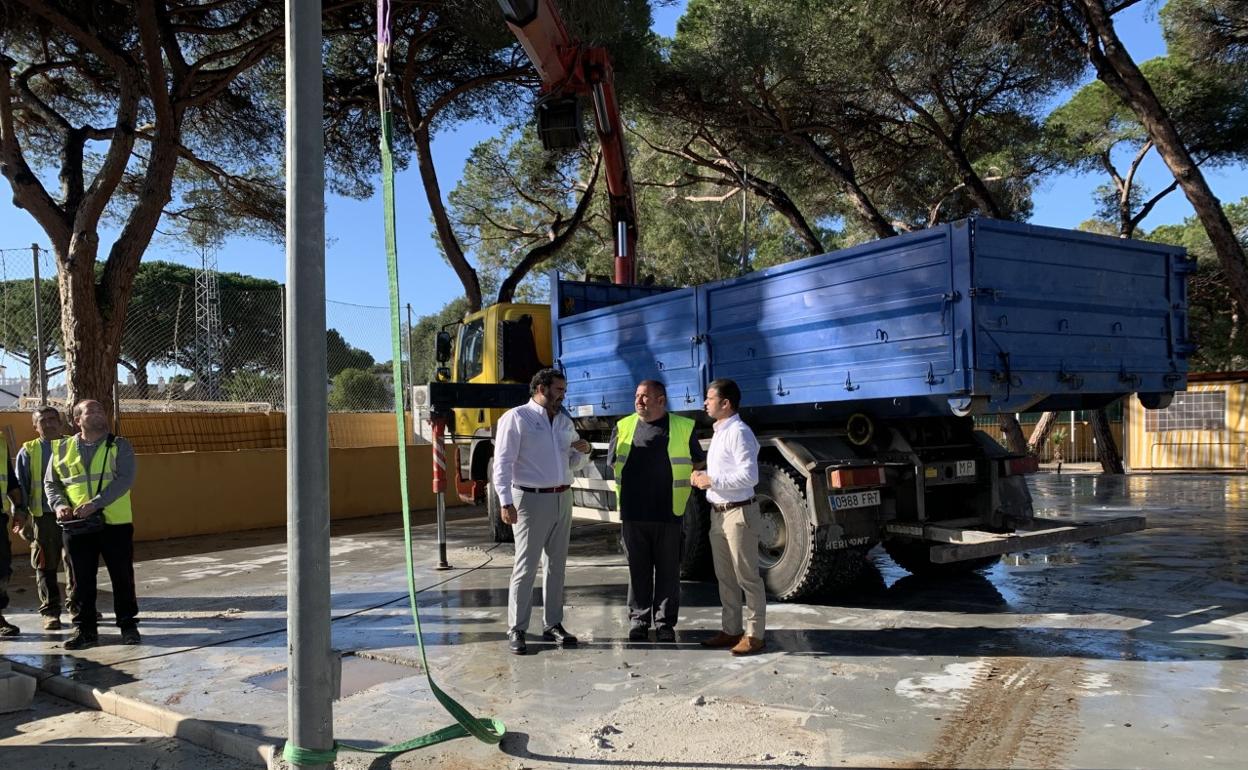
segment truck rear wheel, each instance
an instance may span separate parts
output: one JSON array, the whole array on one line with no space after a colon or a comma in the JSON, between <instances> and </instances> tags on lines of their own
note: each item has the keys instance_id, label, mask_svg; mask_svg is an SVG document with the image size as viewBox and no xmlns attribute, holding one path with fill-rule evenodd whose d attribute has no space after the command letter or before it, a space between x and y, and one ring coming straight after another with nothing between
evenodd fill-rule
<instances>
[{"instance_id":1,"label":"truck rear wheel","mask_svg":"<svg viewBox=\"0 0 1248 770\"><path fill-rule=\"evenodd\" d=\"M849 586L857 579L865 565L863 554L857 550L821 550L817 548L816 528L808 511L805 488L798 475L788 468L768 463L760 463L760 476L756 491L761 517L759 537L759 563L768 593L778 600L787 601L825 594Z\"/></svg>"},{"instance_id":2,"label":"truck rear wheel","mask_svg":"<svg viewBox=\"0 0 1248 770\"><path fill-rule=\"evenodd\" d=\"M901 567L914 575L932 577L951 577L988 569L1000 560L1000 556L989 556L948 563L933 563L930 559L929 553L932 543L909 538L889 538L884 541L884 547L890 557Z\"/></svg>"},{"instance_id":3,"label":"truck rear wheel","mask_svg":"<svg viewBox=\"0 0 1248 770\"><path fill-rule=\"evenodd\" d=\"M514 542L514 534L511 525L502 521L501 512L501 505L492 481L493 475L493 462L492 458L488 461L486 470L487 480L485 493L488 527L494 543Z\"/></svg>"}]
</instances>

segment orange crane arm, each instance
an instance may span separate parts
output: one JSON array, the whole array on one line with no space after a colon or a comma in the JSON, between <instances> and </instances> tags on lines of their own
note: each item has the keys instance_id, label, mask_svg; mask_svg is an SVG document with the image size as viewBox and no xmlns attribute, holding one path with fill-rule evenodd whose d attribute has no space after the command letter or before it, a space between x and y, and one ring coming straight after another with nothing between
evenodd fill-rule
<instances>
[{"instance_id":1,"label":"orange crane arm","mask_svg":"<svg viewBox=\"0 0 1248 770\"><path fill-rule=\"evenodd\" d=\"M588 96L593 106L596 130L602 150L611 218L615 231L615 284L632 284L636 282L636 253L637 231L633 186L610 58L605 48L585 45L570 36L553 0L498 0L509 27L521 44L542 79L542 88L538 106L539 135L546 149L575 147L581 141L580 98Z\"/></svg>"}]
</instances>

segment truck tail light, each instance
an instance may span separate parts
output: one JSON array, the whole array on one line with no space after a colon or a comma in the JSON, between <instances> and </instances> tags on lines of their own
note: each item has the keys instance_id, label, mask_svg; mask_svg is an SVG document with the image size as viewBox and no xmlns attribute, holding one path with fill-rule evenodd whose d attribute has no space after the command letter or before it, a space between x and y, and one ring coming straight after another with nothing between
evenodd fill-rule
<instances>
[{"instance_id":1,"label":"truck tail light","mask_svg":"<svg viewBox=\"0 0 1248 770\"><path fill-rule=\"evenodd\" d=\"M1036 473L1039 469L1039 461L1037 457L1033 456L1027 456L1008 459L1002 462L1002 475L1007 476L1022 475Z\"/></svg>"},{"instance_id":2,"label":"truck tail light","mask_svg":"<svg viewBox=\"0 0 1248 770\"><path fill-rule=\"evenodd\" d=\"M829 487L835 489L846 489L864 487L882 486L885 482L884 468L880 466L873 467L843 468L833 469L828 472L828 479Z\"/></svg>"}]
</instances>

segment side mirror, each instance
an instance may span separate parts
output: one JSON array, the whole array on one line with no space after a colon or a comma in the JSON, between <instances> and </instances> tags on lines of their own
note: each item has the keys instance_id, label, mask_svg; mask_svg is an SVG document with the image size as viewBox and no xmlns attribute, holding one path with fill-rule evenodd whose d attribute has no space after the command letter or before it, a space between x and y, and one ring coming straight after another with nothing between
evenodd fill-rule
<instances>
[{"instance_id":1,"label":"side mirror","mask_svg":"<svg viewBox=\"0 0 1248 770\"><path fill-rule=\"evenodd\" d=\"M436 333L435 350L435 356L438 363L444 364L450 360L452 353L452 339L450 333L446 331L440 331Z\"/></svg>"}]
</instances>

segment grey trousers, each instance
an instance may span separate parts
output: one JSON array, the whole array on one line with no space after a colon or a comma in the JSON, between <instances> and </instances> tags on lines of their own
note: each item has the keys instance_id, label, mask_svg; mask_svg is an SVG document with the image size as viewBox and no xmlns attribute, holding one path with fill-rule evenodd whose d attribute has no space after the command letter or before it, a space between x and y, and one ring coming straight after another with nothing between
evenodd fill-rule
<instances>
[{"instance_id":1,"label":"grey trousers","mask_svg":"<svg viewBox=\"0 0 1248 770\"><path fill-rule=\"evenodd\" d=\"M534 584L540 560L543 570L543 629L562 623L563 616L565 573L571 529L572 495L570 489L560 493L528 493L513 488L518 517L513 527L515 543L515 560L510 584L508 606L508 626L510 630L527 632L532 609Z\"/></svg>"},{"instance_id":2,"label":"grey trousers","mask_svg":"<svg viewBox=\"0 0 1248 770\"><path fill-rule=\"evenodd\" d=\"M762 640L765 632L766 598L765 586L760 574L758 559L760 513L757 502L723 512L712 511L709 536L722 607L721 628L726 633L735 635L743 633ZM745 610L743 614L742 599L743 592L745 599Z\"/></svg>"}]
</instances>

